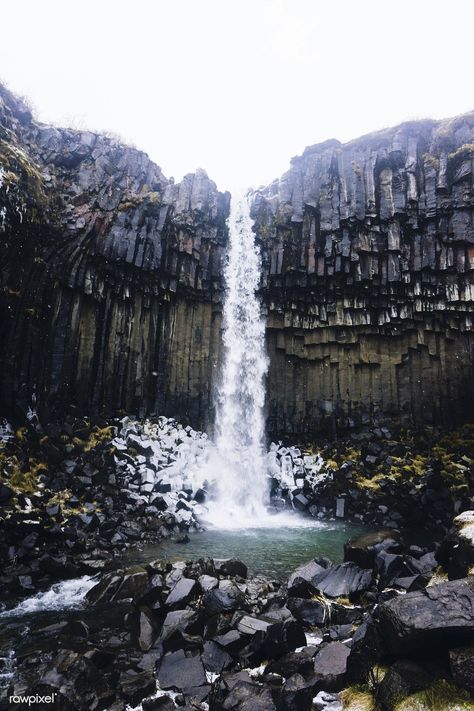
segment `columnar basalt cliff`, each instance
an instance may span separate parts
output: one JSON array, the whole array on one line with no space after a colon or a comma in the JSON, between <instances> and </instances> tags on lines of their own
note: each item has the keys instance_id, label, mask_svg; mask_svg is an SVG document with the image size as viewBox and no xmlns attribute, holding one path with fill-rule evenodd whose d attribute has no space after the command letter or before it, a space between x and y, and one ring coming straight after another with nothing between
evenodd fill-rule
<instances>
[{"instance_id":1,"label":"columnar basalt cliff","mask_svg":"<svg viewBox=\"0 0 474 711\"><path fill-rule=\"evenodd\" d=\"M253 213L264 253L263 295L268 308L269 386L269 428L272 432L313 433L324 424L333 428L374 418L394 417L409 421L449 423L472 415L474 386L472 316L474 304L474 201L473 178L474 154L474 113L451 120L411 122L361 138L344 145L334 140L307 148L301 157L293 159L290 170L279 180L254 195Z\"/></svg>"},{"instance_id":2,"label":"columnar basalt cliff","mask_svg":"<svg viewBox=\"0 0 474 711\"><path fill-rule=\"evenodd\" d=\"M35 122L25 105L4 89L0 89L0 187L1 333L0 356L1 402L4 410L20 404L24 407L36 400L46 416L72 403L87 412L172 412L204 425L211 407L212 377L220 343L220 300L230 195L218 192L203 170L186 176L179 185L167 179L145 154L105 136L89 132L58 129Z\"/></svg>"},{"instance_id":3,"label":"columnar basalt cliff","mask_svg":"<svg viewBox=\"0 0 474 711\"><path fill-rule=\"evenodd\" d=\"M473 415L474 389L472 314L474 303L474 113L448 121L418 121L366 136L344 145L334 140L306 149L281 179L254 194L252 212L263 253L262 294L268 314L267 338L270 361L268 392L268 431L272 434L314 434L322 429L393 417L408 421L450 423ZM86 412L178 415L203 428L212 418L212 390L219 358L223 281L230 194L220 193L202 170L178 183L168 180L145 154L100 134L49 127L35 121L24 103L0 87L0 405L3 412L37 403L46 418L72 404Z\"/></svg>"}]
</instances>

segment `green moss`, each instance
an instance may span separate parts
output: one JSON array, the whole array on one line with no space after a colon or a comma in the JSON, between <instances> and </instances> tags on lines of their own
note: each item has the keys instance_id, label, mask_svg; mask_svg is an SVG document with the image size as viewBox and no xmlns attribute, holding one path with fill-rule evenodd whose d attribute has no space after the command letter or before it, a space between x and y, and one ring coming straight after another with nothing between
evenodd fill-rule
<instances>
[{"instance_id":1,"label":"green moss","mask_svg":"<svg viewBox=\"0 0 474 711\"><path fill-rule=\"evenodd\" d=\"M427 164L431 166L436 172L438 172L440 164L440 159L428 153L423 154L423 161Z\"/></svg>"},{"instance_id":2,"label":"green moss","mask_svg":"<svg viewBox=\"0 0 474 711\"><path fill-rule=\"evenodd\" d=\"M100 445L111 440L115 435L115 429L112 425L107 427L100 428L98 427L94 427L87 441L84 446L84 451L88 452Z\"/></svg>"},{"instance_id":3,"label":"green moss","mask_svg":"<svg viewBox=\"0 0 474 711\"><path fill-rule=\"evenodd\" d=\"M474 144L464 144L458 148L453 152L448 155L448 160L453 160L472 157L474 154Z\"/></svg>"},{"instance_id":4,"label":"green moss","mask_svg":"<svg viewBox=\"0 0 474 711\"><path fill-rule=\"evenodd\" d=\"M395 706L394 711L474 711L474 703L470 700L470 696L468 692L459 688L445 680L440 680L426 690L412 695L402 700Z\"/></svg>"}]
</instances>

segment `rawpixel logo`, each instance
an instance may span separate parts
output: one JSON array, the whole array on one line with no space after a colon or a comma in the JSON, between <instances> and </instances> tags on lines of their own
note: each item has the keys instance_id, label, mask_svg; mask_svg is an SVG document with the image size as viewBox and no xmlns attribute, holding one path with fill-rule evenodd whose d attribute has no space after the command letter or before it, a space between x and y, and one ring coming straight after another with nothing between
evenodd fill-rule
<instances>
[{"instance_id":1,"label":"rawpixel logo","mask_svg":"<svg viewBox=\"0 0 474 711\"><path fill-rule=\"evenodd\" d=\"M9 702L15 704L25 704L29 706L40 703L45 704L53 704L57 696L57 692L54 692L50 695L41 695L37 694L33 695L9 695Z\"/></svg>"}]
</instances>

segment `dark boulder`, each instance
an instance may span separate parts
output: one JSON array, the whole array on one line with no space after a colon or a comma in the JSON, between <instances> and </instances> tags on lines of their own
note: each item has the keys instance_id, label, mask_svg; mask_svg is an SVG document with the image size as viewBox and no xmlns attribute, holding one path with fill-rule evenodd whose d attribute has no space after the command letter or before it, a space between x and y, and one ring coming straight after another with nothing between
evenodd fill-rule
<instances>
[{"instance_id":1,"label":"dark boulder","mask_svg":"<svg viewBox=\"0 0 474 711\"><path fill-rule=\"evenodd\" d=\"M233 577L237 576L246 579L248 571L246 565L237 559L232 558L221 561L216 568L216 572L221 575L229 577Z\"/></svg>"},{"instance_id":2,"label":"dark boulder","mask_svg":"<svg viewBox=\"0 0 474 711\"><path fill-rule=\"evenodd\" d=\"M206 670L215 673L219 673L230 668L234 661L232 657L220 645L211 640L205 642L203 648L202 661Z\"/></svg>"},{"instance_id":3,"label":"dark boulder","mask_svg":"<svg viewBox=\"0 0 474 711\"><path fill-rule=\"evenodd\" d=\"M195 580L188 578L182 577L172 588L165 601L167 608L172 609L177 609L184 608L190 600L197 596L199 587Z\"/></svg>"},{"instance_id":4,"label":"dark boulder","mask_svg":"<svg viewBox=\"0 0 474 711\"><path fill-rule=\"evenodd\" d=\"M474 578L468 578L431 586L423 591L417 591L401 595L380 605L377 612L377 624L384 641L384 645L387 653L399 656L421 650L444 649L467 642L474 638Z\"/></svg>"},{"instance_id":5,"label":"dark boulder","mask_svg":"<svg viewBox=\"0 0 474 711\"><path fill-rule=\"evenodd\" d=\"M293 597L289 597L287 603L288 608L296 619L297 620L305 624L313 626L320 626L324 625L328 616L328 606L321 600L311 600Z\"/></svg>"},{"instance_id":6,"label":"dark boulder","mask_svg":"<svg viewBox=\"0 0 474 711\"><path fill-rule=\"evenodd\" d=\"M154 675L151 671L145 671L140 673L131 675L123 679L120 684L121 695L125 698L128 703L134 706L140 703L144 697L153 693L156 689L156 681Z\"/></svg>"},{"instance_id":7,"label":"dark boulder","mask_svg":"<svg viewBox=\"0 0 474 711\"><path fill-rule=\"evenodd\" d=\"M260 684L254 682L238 681L233 687L222 704L221 708L225 711L277 711L277 707L274 703L270 689Z\"/></svg>"},{"instance_id":8,"label":"dark boulder","mask_svg":"<svg viewBox=\"0 0 474 711\"><path fill-rule=\"evenodd\" d=\"M326 569L315 560L313 560L295 570L289 578L287 586L289 595L297 597L310 597L315 591L315 584Z\"/></svg>"},{"instance_id":9,"label":"dark boulder","mask_svg":"<svg viewBox=\"0 0 474 711\"><path fill-rule=\"evenodd\" d=\"M350 540L344 545L344 562L353 562L362 568L372 568L377 554L381 550L386 550L392 552L398 552L400 549L400 535L398 531L388 529L375 532L370 532Z\"/></svg>"},{"instance_id":10,"label":"dark boulder","mask_svg":"<svg viewBox=\"0 0 474 711\"><path fill-rule=\"evenodd\" d=\"M373 575L371 570L360 569L355 563L350 562L332 566L323 572L315 582L315 586L318 591L329 597L334 598L345 596L351 596L355 597L359 596L370 588L373 582Z\"/></svg>"},{"instance_id":11,"label":"dark boulder","mask_svg":"<svg viewBox=\"0 0 474 711\"><path fill-rule=\"evenodd\" d=\"M244 606L245 602L244 594L235 586L234 587L225 589L215 588L206 592L203 597L202 602L206 615L210 616L222 613L232 612Z\"/></svg>"},{"instance_id":12,"label":"dark boulder","mask_svg":"<svg viewBox=\"0 0 474 711\"><path fill-rule=\"evenodd\" d=\"M165 690L170 689L176 689L190 695L197 693L208 691L206 674L203 664L199 655L193 656L187 656L183 650L178 651L166 654L162 659L159 669L157 673L157 677L160 687Z\"/></svg>"},{"instance_id":13,"label":"dark boulder","mask_svg":"<svg viewBox=\"0 0 474 711\"><path fill-rule=\"evenodd\" d=\"M444 568L448 574L450 580L466 577L471 569L474 569L474 511L465 511L454 519L452 528L447 536L442 543L436 554L436 559Z\"/></svg>"},{"instance_id":14,"label":"dark boulder","mask_svg":"<svg viewBox=\"0 0 474 711\"><path fill-rule=\"evenodd\" d=\"M433 683L433 677L415 662L408 660L399 660L392 665L384 677L377 690L377 701L383 711L393 711L394 706L404 698L412 694L427 688Z\"/></svg>"},{"instance_id":15,"label":"dark boulder","mask_svg":"<svg viewBox=\"0 0 474 711\"><path fill-rule=\"evenodd\" d=\"M341 642L336 641L328 644L316 655L314 662L313 691L327 690L330 691L339 691L347 685L348 679L348 673L347 666L350 650L346 645Z\"/></svg>"}]
</instances>

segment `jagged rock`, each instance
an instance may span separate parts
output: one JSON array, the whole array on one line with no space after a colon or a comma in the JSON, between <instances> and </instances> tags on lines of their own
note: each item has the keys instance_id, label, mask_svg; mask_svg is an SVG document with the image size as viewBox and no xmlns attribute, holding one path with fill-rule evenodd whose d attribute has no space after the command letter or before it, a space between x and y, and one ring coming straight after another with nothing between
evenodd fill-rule
<instances>
[{"instance_id":1,"label":"jagged rock","mask_svg":"<svg viewBox=\"0 0 474 711\"><path fill-rule=\"evenodd\" d=\"M247 578L247 566L240 561L234 558L230 558L221 562L217 568L217 573L227 576L238 576L243 578Z\"/></svg>"},{"instance_id":2,"label":"jagged rock","mask_svg":"<svg viewBox=\"0 0 474 711\"><path fill-rule=\"evenodd\" d=\"M350 562L330 567L321 574L317 580L315 585L316 589L323 593L327 596L333 598L344 596L352 596L359 595L369 589L373 581L372 571L359 568L356 564Z\"/></svg>"},{"instance_id":3,"label":"jagged rock","mask_svg":"<svg viewBox=\"0 0 474 711\"><path fill-rule=\"evenodd\" d=\"M225 711L277 711L277 707L274 702L270 690L264 686L259 684L245 681L238 681L234 686L223 702L222 707Z\"/></svg>"},{"instance_id":4,"label":"jagged rock","mask_svg":"<svg viewBox=\"0 0 474 711\"><path fill-rule=\"evenodd\" d=\"M381 530L383 531L370 532L349 541L344 545L344 562L355 562L359 567L367 569L372 568L377 554L381 550L392 552L397 552L400 547L398 531L390 530Z\"/></svg>"},{"instance_id":5,"label":"jagged rock","mask_svg":"<svg viewBox=\"0 0 474 711\"><path fill-rule=\"evenodd\" d=\"M323 601L315 600L309 600L291 597L289 597L287 604L288 608L297 620L308 625L312 625L323 626L328 615L328 607Z\"/></svg>"},{"instance_id":6,"label":"jagged rock","mask_svg":"<svg viewBox=\"0 0 474 711\"><path fill-rule=\"evenodd\" d=\"M402 595L380 605L377 612L377 628L384 642L383 647L387 654L403 655L430 649L435 645L439 651L474 639L474 578L465 579L437 584L420 591L413 592Z\"/></svg>"},{"instance_id":7,"label":"jagged rock","mask_svg":"<svg viewBox=\"0 0 474 711\"><path fill-rule=\"evenodd\" d=\"M207 680L204 667L199 656L191 656L187 657L182 649L178 651L166 654L162 660L157 675L158 681L162 689L176 689L190 695L195 693L199 694L203 692L206 694L210 688L207 684Z\"/></svg>"},{"instance_id":8,"label":"jagged rock","mask_svg":"<svg viewBox=\"0 0 474 711\"><path fill-rule=\"evenodd\" d=\"M225 651L220 645L213 641L205 641L203 648L202 661L207 671L218 673L229 668L233 663L233 657Z\"/></svg>"},{"instance_id":9,"label":"jagged rock","mask_svg":"<svg viewBox=\"0 0 474 711\"><path fill-rule=\"evenodd\" d=\"M174 586L171 590L166 599L166 605L169 609L185 607L190 600L198 594L198 585L195 580L182 577Z\"/></svg>"},{"instance_id":10,"label":"jagged rock","mask_svg":"<svg viewBox=\"0 0 474 711\"><path fill-rule=\"evenodd\" d=\"M330 643L319 652L315 658L314 663L314 678L316 682L313 687L315 691L325 690L330 691L339 691L346 685L348 677L347 668L347 661L351 650L343 643L335 641Z\"/></svg>"},{"instance_id":11,"label":"jagged rock","mask_svg":"<svg viewBox=\"0 0 474 711\"><path fill-rule=\"evenodd\" d=\"M294 571L290 577L287 584L288 594L295 597L310 597L316 590L315 584L324 572L325 568L316 561L313 560Z\"/></svg>"},{"instance_id":12,"label":"jagged rock","mask_svg":"<svg viewBox=\"0 0 474 711\"><path fill-rule=\"evenodd\" d=\"M123 696L130 704L135 706L141 702L144 697L154 692L156 688L156 682L153 673L149 671L145 671L122 680L120 685L120 689Z\"/></svg>"},{"instance_id":13,"label":"jagged rock","mask_svg":"<svg viewBox=\"0 0 474 711\"><path fill-rule=\"evenodd\" d=\"M206 592L203 597L203 606L206 612L206 614L210 616L224 612L231 612L243 606L245 602L244 595L235 585L233 588L221 589L215 588Z\"/></svg>"}]
</instances>

